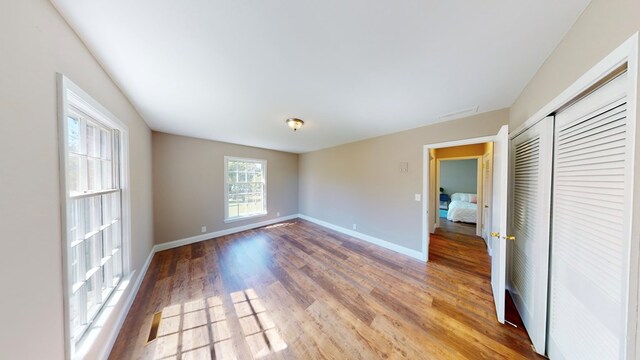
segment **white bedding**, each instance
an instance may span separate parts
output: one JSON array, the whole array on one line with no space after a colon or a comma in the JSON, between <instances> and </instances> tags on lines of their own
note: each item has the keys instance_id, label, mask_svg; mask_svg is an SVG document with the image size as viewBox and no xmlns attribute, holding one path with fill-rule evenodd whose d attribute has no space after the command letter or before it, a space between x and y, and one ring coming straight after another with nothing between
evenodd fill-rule
<instances>
[{"instance_id":1,"label":"white bedding","mask_svg":"<svg viewBox=\"0 0 640 360\"><path fill-rule=\"evenodd\" d=\"M452 201L449 205L447 216L447 219L456 222L477 223L477 203L472 203L468 201L460 200L461 198L467 200L468 196L466 198L463 196L454 196L457 195L463 195L461 194L453 194L452 197Z\"/></svg>"}]
</instances>

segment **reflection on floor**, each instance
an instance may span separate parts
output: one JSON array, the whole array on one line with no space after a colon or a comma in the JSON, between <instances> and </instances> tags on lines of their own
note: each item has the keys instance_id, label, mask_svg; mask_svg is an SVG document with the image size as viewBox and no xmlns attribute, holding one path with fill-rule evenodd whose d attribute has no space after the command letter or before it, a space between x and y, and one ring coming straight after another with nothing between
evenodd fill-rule
<instances>
[{"instance_id":1,"label":"reflection on floor","mask_svg":"<svg viewBox=\"0 0 640 360\"><path fill-rule=\"evenodd\" d=\"M467 223L461 222L455 222L448 220L445 218L440 218L440 229L447 232L464 234L467 235L476 235L476 224Z\"/></svg>"},{"instance_id":2,"label":"reflection on floor","mask_svg":"<svg viewBox=\"0 0 640 360\"><path fill-rule=\"evenodd\" d=\"M180 247L156 254L111 354L110 359L392 359L536 358L524 329L499 324L495 318L490 283L490 261L481 239L462 235L460 241L450 241L441 234L432 234L430 260L427 264L332 231L301 219ZM163 312L158 339L146 344L154 312ZM513 319L513 308L507 318Z\"/></svg>"}]
</instances>

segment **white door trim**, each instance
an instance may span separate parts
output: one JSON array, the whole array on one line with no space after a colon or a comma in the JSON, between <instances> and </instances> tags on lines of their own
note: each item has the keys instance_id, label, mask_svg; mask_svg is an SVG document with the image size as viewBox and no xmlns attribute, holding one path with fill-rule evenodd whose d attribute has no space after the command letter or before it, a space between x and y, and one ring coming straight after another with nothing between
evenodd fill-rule
<instances>
[{"instance_id":1,"label":"white door trim","mask_svg":"<svg viewBox=\"0 0 640 360\"><path fill-rule=\"evenodd\" d=\"M428 214L429 202L433 200L429 198L429 173L430 175L429 162L430 159L429 150L434 149L466 145L481 144L479 143L493 142L495 136L485 136L481 137L471 138L440 143L428 144L423 146L423 156L422 160L423 168L423 184L422 207L421 220L422 218L422 251L425 256L427 263L429 256L428 250L429 242L429 235L430 233L428 227L430 214Z\"/></svg>"},{"instance_id":2,"label":"white door trim","mask_svg":"<svg viewBox=\"0 0 640 360\"><path fill-rule=\"evenodd\" d=\"M481 206L478 206L476 220L476 235L481 237L482 211L481 205L484 198L483 187L483 178L482 174L484 153L483 155L479 155L452 157L436 158L436 199L439 205L440 190L441 161L469 160L474 158L476 161L476 179L477 184L476 188L477 202ZM437 207L438 215L436 218L436 227L440 227L439 206Z\"/></svg>"}]
</instances>

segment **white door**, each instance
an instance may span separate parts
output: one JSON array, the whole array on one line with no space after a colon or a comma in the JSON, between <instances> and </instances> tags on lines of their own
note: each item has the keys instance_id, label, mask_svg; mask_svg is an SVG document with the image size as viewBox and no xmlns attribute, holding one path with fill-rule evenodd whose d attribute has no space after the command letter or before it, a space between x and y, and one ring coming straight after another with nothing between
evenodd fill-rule
<instances>
[{"instance_id":1,"label":"white door","mask_svg":"<svg viewBox=\"0 0 640 360\"><path fill-rule=\"evenodd\" d=\"M627 308L629 272L630 230L632 198L632 152L634 140L633 126L627 115L627 77L626 72L557 115L556 120L554 155L553 211L552 224L548 354L553 359L625 359L628 312Z\"/></svg>"},{"instance_id":2,"label":"white door","mask_svg":"<svg viewBox=\"0 0 640 360\"><path fill-rule=\"evenodd\" d=\"M508 126L504 125L497 134L494 140L493 181L492 199L491 224L491 244L492 257L491 262L491 281L498 322L504 323L505 317L506 266L507 211L509 151Z\"/></svg>"},{"instance_id":3,"label":"white door","mask_svg":"<svg viewBox=\"0 0 640 360\"><path fill-rule=\"evenodd\" d=\"M553 146L553 116L546 118L511 140L511 191L511 206L510 229L517 240L508 242L509 258L509 289L517 309L536 350L540 354L544 355L546 351L546 338L549 252L551 187Z\"/></svg>"}]
</instances>

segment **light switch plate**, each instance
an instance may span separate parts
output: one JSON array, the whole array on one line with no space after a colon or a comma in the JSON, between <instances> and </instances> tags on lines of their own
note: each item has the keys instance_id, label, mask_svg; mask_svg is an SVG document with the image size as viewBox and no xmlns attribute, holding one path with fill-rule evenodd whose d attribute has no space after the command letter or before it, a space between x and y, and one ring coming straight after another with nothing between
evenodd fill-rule
<instances>
[{"instance_id":1,"label":"light switch plate","mask_svg":"<svg viewBox=\"0 0 640 360\"><path fill-rule=\"evenodd\" d=\"M421 202L421 194L415 194L415 201L419 202L420 200Z\"/></svg>"}]
</instances>

